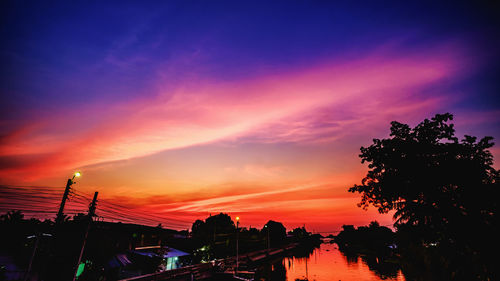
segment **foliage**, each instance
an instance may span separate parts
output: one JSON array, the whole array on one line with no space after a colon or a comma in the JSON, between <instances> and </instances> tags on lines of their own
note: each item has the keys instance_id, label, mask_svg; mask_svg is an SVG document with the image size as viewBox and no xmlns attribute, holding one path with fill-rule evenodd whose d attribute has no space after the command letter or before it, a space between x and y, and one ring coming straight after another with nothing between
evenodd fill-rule
<instances>
[{"instance_id":1,"label":"foliage","mask_svg":"<svg viewBox=\"0 0 500 281\"><path fill-rule=\"evenodd\" d=\"M391 229L379 225L378 221L373 221L367 226L361 226L356 229L353 225L344 225L342 231L335 237L335 241L341 250L348 250L361 253L380 254L386 254L394 242L395 235Z\"/></svg>"},{"instance_id":2,"label":"foliage","mask_svg":"<svg viewBox=\"0 0 500 281\"><path fill-rule=\"evenodd\" d=\"M273 247L284 244L286 241L286 229L283 225L282 223L271 220L269 220L265 225L263 229L262 230L263 234L268 234L265 232L269 231L270 244L272 248Z\"/></svg>"},{"instance_id":3,"label":"foliage","mask_svg":"<svg viewBox=\"0 0 500 281\"><path fill-rule=\"evenodd\" d=\"M73 216L73 221L78 222L88 222L89 216L87 214L81 213L79 213Z\"/></svg>"},{"instance_id":4,"label":"foliage","mask_svg":"<svg viewBox=\"0 0 500 281\"><path fill-rule=\"evenodd\" d=\"M497 196L500 174L493 167L493 157L489 150L493 145L491 137L485 137L478 141L476 137L466 136L460 141L455 136L454 124L450 124L454 116L448 114L438 114L430 120L426 119L415 127L392 121L390 139L374 139L372 146L360 148L362 163L368 162L369 170L361 185L350 187L349 192L360 192L362 196L359 206L366 208L370 205L375 206L379 212L384 213L394 210L395 226L402 232L406 232L407 242L425 245L433 244L445 249L441 254L452 256L464 256L466 260L481 264L479 272L470 273L488 279L491 275L486 254L494 241L497 205ZM453 276L458 276L456 271Z\"/></svg>"},{"instance_id":5,"label":"foliage","mask_svg":"<svg viewBox=\"0 0 500 281\"><path fill-rule=\"evenodd\" d=\"M10 210L12 211L8 211L7 213L0 216L0 221L8 222L12 223L21 222L24 218L24 214L19 210Z\"/></svg>"},{"instance_id":6,"label":"foliage","mask_svg":"<svg viewBox=\"0 0 500 281\"><path fill-rule=\"evenodd\" d=\"M397 255L395 255L395 249L394 245L395 239L395 233L389 228L382 226L376 221L372 221L368 226L361 226L357 228L351 225L344 225L342 231L333 240L337 243L340 251L344 254L348 262L357 262L360 257L376 275L383 279L390 278L396 278L400 267L398 263Z\"/></svg>"},{"instance_id":7,"label":"foliage","mask_svg":"<svg viewBox=\"0 0 500 281\"><path fill-rule=\"evenodd\" d=\"M234 252L232 244L235 244L236 231L236 227L230 216L224 213L220 213L214 216L210 216L205 220L196 220L192 226L192 240L198 250L194 252L195 258L198 261L211 259L215 257L223 257L234 254Z\"/></svg>"},{"instance_id":8,"label":"foliage","mask_svg":"<svg viewBox=\"0 0 500 281\"><path fill-rule=\"evenodd\" d=\"M298 227L294 229L293 230L288 232L288 234L295 238L296 238L300 239L305 238L311 235L311 233L306 231L305 227Z\"/></svg>"},{"instance_id":9,"label":"foliage","mask_svg":"<svg viewBox=\"0 0 500 281\"><path fill-rule=\"evenodd\" d=\"M201 245L207 245L211 243L215 242L217 235L235 233L236 229L235 225L231 218L228 214L221 213L216 215L208 217L205 221L201 220L197 220L193 223L192 228L192 232L193 238L201 243Z\"/></svg>"}]
</instances>

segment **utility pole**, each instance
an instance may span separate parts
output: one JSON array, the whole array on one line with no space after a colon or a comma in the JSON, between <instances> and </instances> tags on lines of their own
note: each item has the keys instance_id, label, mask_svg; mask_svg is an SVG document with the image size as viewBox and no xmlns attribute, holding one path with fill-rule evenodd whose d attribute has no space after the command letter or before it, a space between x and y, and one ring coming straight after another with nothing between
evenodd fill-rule
<instances>
[{"instance_id":1,"label":"utility pole","mask_svg":"<svg viewBox=\"0 0 500 281\"><path fill-rule=\"evenodd\" d=\"M236 228L237 232L236 237L236 268L235 273L236 275L238 270L239 264L239 217L236 217L237 223Z\"/></svg>"},{"instance_id":2,"label":"utility pole","mask_svg":"<svg viewBox=\"0 0 500 281\"><path fill-rule=\"evenodd\" d=\"M268 226L266 224L267 228L266 226L267 230L267 240L268 252L269 254L270 248L270 237L269 233L270 231Z\"/></svg>"},{"instance_id":3,"label":"utility pole","mask_svg":"<svg viewBox=\"0 0 500 281\"><path fill-rule=\"evenodd\" d=\"M216 243L216 223L217 223L214 219L214 227L213 242L214 247L213 247L215 259L217 257L216 252L216 246L217 248Z\"/></svg>"},{"instance_id":4,"label":"utility pole","mask_svg":"<svg viewBox=\"0 0 500 281\"><path fill-rule=\"evenodd\" d=\"M72 184L74 184L74 181L73 181L75 177L80 177L80 172L76 172L73 176L72 178L68 179L64 193L62 199L59 210L57 214L55 222L56 222L56 224L63 222L63 213L66 201L68 197Z\"/></svg>"},{"instance_id":5,"label":"utility pole","mask_svg":"<svg viewBox=\"0 0 500 281\"><path fill-rule=\"evenodd\" d=\"M64 193L62 199L59 210L56 217L56 223L61 223L63 220L63 213L66 201L70 190L73 183L72 179L68 179Z\"/></svg>"},{"instance_id":6,"label":"utility pole","mask_svg":"<svg viewBox=\"0 0 500 281\"><path fill-rule=\"evenodd\" d=\"M98 192L95 192L94 195L93 199L89 207L88 216L88 222L81 250L79 255L74 274L73 281L75 281L79 265L81 261L84 250L88 235L89 230L91 225L92 219L95 214L97 200Z\"/></svg>"},{"instance_id":7,"label":"utility pole","mask_svg":"<svg viewBox=\"0 0 500 281\"><path fill-rule=\"evenodd\" d=\"M270 248L270 238L269 231L269 227L266 223L266 225L264 225L264 229L265 227L267 231L267 251L269 254Z\"/></svg>"}]
</instances>

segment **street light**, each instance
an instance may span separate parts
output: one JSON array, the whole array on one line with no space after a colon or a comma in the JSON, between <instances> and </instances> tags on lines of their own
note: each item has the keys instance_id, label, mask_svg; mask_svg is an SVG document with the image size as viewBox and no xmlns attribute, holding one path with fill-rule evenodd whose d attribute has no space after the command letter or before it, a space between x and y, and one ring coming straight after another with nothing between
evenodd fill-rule
<instances>
[{"instance_id":1,"label":"street light","mask_svg":"<svg viewBox=\"0 0 500 281\"><path fill-rule=\"evenodd\" d=\"M267 224L263 227L267 229L267 243L268 253L270 249L270 243L269 228Z\"/></svg>"},{"instance_id":2,"label":"street light","mask_svg":"<svg viewBox=\"0 0 500 281\"><path fill-rule=\"evenodd\" d=\"M236 227L237 232L236 247L236 269L235 273L237 273L239 265L239 220L240 220L239 216L236 217L237 225L236 223L237 229Z\"/></svg>"},{"instance_id":3,"label":"street light","mask_svg":"<svg viewBox=\"0 0 500 281\"><path fill-rule=\"evenodd\" d=\"M67 182L65 190L63 196L60 206L59 210L56 217L56 224L63 222L63 214L65 203L69 194L70 188L71 190L71 185L75 183L73 180L81 176L81 173L78 171L73 174L73 177L68 179Z\"/></svg>"}]
</instances>

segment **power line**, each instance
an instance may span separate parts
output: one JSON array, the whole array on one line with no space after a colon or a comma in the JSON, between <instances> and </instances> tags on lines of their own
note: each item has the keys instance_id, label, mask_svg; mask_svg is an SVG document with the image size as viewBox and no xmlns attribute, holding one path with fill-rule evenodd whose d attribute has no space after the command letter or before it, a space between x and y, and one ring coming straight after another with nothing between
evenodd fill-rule
<instances>
[{"instance_id":1,"label":"power line","mask_svg":"<svg viewBox=\"0 0 500 281\"><path fill-rule=\"evenodd\" d=\"M126 206L112 202L106 199L100 199L99 202L100 207L99 207L98 211L103 210L107 210L117 212L123 215L131 216L139 218L148 221L157 223L160 222L169 221L168 224L178 226L184 226L187 224L190 226L192 222L191 221L183 220L178 218L174 218L170 215L158 214L159 213L153 214L149 212L133 209L132 210L130 206ZM84 195L80 194L82 192L74 191L75 196L82 198L86 198Z\"/></svg>"},{"instance_id":2,"label":"power line","mask_svg":"<svg viewBox=\"0 0 500 281\"><path fill-rule=\"evenodd\" d=\"M0 210L21 210L30 216L35 217L39 214L47 218L47 214L53 213L57 213L58 204L65 187L37 186L9 185L0 185ZM191 227L192 221L184 219L171 215L163 213L153 213L113 202L107 199L99 199L98 204L97 213L104 218L132 223L138 223L148 225L157 225L161 223L163 226L181 229L185 229ZM76 213L84 213L91 201L91 195L71 187L67 200L65 214Z\"/></svg>"}]
</instances>

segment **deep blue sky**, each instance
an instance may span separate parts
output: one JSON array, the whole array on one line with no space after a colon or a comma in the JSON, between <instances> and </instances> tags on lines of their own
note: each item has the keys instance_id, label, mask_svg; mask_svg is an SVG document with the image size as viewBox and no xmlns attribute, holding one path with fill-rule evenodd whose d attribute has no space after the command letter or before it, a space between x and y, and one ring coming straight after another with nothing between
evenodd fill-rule
<instances>
[{"instance_id":1,"label":"deep blue sky","mask_svg":"<svg viewBox=\"0 0 500 281\"><path fill-rule=\"evenodd\" d=\"M2 1L0 33L2 43L0 49L2 108L19 110L25 106L51 109L62 104L73 106L105 97L110 100L131 98L140 90L148 89L158 78L158 69L179 57L197 53L196 61L179 62L173 75L186 76L194 73L198 76L229 80L276 72L284 68L298 68L321 61L326 58L353 57L392 40L408 49L432 46L435 42L451 40L465 41L476 53L483 67L460 87L470 88L485 98L471 101L479 107L498 107L497 65L499 44L498 6L484 3L475 5L452 2L444 4L399 1L379 3L356 1L339 2L335 1L170 1L129 1L60 1Z\"/></svg>"}]
</instances>

